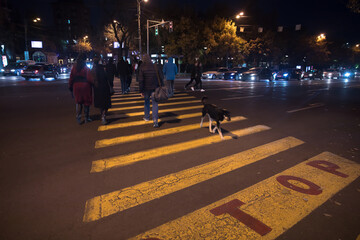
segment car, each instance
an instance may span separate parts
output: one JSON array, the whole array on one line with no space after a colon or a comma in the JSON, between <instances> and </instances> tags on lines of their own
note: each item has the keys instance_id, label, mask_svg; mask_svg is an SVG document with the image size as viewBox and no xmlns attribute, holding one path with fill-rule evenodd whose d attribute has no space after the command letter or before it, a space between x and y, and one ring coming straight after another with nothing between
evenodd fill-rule
<instances>
[{"instance_id":1,"label":"car","mask_svg":"<svg viewBox=\"0 0 360 240\"><path fill-rule=\"evenodd\" d=\"M313 80L318 79L322 80L323 78L323 72L320 70L312 69L314 70L310 70L303 73L302 78L303 79L308 79Z\"/></svg>"},{"instance_id":2,"label":"car","mask_svg":"<svg viewBox=\"0 0 360 240\"><path fill-rule=\"evenodd\" d=\"M359 77L359 74L358 74L356 70L352 69L345 69L340 72L340 76L343 78L352 78ZM358 76L356 76L357 74Z\"/></svg>"},{"instance_id":3,"label":"car","mask_svg":"<svg viewBox=\"0 0 360 240\"><path fill-rule=\"evenodd\" d=\"M64 65L60 65L58 68L58 72L59 74L63 74L70 73L71 71L71 65L69 64L62 64Z\"/></svg>"},{"instance_id":4,"label":"car","mask_svg":"<svg viewBox=\"0 0 360 240\"><path fill-rule=\"evenodd\" d=\"M1 68L1 73L5 76L9 75L20 76L21 72L25 67L26 65L22 63L18 63L12 62L14 63L9 63L7 66L2 69Z\"/></svg>"},{"instance_id":5,"label":"car","mask_svg":"<svg viewBox=\"0 0 360 240\"><path fill-rule=\"evenodd\" d=\"M244 72L249 70L248 68L244 67L235 67L224 73L224 80L232 80L230 79L236 80L240 80L241 78L241 74Z\"/></svg>"},{"instance_id":6,"label":"car","mask_svg":"<svg viewBox=\"0 0 360 240\"><path fill-rule=\"evenodd\" d=\"M242 81L254 81L267 80L271 81L275 78L273 78L273 71L272 73L271 69L262 67L255 67L253 68L252 68L247 71L243 72L240 76Z\"/></svg>"},{"instance_id":7,"label":"car","mask_svg":"<svg viewBox=\"0 0 360 240\"><path fill-rule=\"evenodd\" d=\"M323 71L323 78L326 79L338 79L340 76L340 72L334 69L327 69Z\"/></svg>"},{"instance_id":8,"label":"car","mask_svg":"<svg viewBox=\"0 0 360 240\"><path fill-rule=\"evenodd\" d=\"M39 79L43 81L47 78L54 78L55 80L58 78L58 74L56 70L53 65L49 64L35 64L37 65L32 65L21 71L21 76L28 80L31 78L41 78Z\"/></svg>"},{"instance_id":9,"label":"car","mask_svg":"<svg viewBox=\"0 0 360 240\"><path fill-rule=\"evenodd\" d=\"M274 79L275 77L275 80L283 79L286 80L294 79L301 80L302 74L303 73L302 70L298 69L285 69L276 73Z\"/></svg>"},{"instance_id":10,"label":"car","mask_svg":"<svg viewBox=\"0 0 360 240\"><path fill-rule=\"evenodd\" d=\"M225 72L229 71L229 69L224 67L221 67L216 69L208 71L202 73L202 78L205 79L222 79Z\"/></svg>"}]
</instances>

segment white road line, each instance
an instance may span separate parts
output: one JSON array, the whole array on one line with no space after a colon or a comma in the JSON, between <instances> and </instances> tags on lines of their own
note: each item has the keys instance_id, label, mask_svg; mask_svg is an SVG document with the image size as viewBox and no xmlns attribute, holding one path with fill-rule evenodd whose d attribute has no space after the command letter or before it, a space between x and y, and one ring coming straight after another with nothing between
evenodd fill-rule
<instances>
[{"instance_id":1,"label":"white road line","mask_svg":"<svg viewBox=\"0 0 360 240\"><path fill-rule=\"evenodd\" d=\"M265 95L257 95L253 96L248 96L236 97L228 98L220 99L224 101L227 100L231 100L240 99L253 98L258 97L262 97Z\"/></svg>"},{"instance_id":2,"label":"white road line","mask_svg":"<svg viewBox=\"0 0 360 240\"><path fill-rule=\"evenodd\" d=\"M308 107L306 107L298 109L287 111L287 113L292 113L305 110L313 108L320 107L324 106L326 104L320 103L315 103L317 104L312 104Z\"/></svg>"}]
</instances>

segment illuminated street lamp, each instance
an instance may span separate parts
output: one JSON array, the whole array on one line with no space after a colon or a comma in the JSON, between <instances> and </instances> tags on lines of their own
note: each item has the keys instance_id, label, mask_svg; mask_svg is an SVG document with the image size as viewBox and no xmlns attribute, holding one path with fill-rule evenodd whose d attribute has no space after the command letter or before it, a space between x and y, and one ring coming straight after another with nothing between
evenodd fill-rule
<instances>
[{"instance_id":1,"label":"illuminated street lamp","mask_svg":"<svg viewBox=\"0 0 360 240\"><path fill-rule=\"evenodd\" d=\"M236 14L236 18L238 19L244 16L244 12L240 12L237 16Z\"/></svg>"},{"instance_id":2,"label":"illuminated street lamp","mask_svg":"<svg viewBox=\"0 0 360 240\"><path fill-rule=\"evenodd\" d=\"M322 41L326 39L326 35L324 33L320 33L322 34L318 35L316 41L318 42Z\"/></svg>"},{"instance_id":3,"label":"illuminated street lamp","mask_svg":"<svg viewBox=\"0 0 360 240\"><path fill-rule=\"evenodd\" d=\"M88 36L87 35L83 37L84 40L88 39Z\"/></svg>"}]
</instances>

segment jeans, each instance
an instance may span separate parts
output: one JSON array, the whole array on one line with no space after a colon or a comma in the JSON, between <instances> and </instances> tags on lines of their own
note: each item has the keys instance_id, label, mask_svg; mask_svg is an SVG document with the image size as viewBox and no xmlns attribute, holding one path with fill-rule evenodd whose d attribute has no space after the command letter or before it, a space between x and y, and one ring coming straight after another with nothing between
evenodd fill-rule
<instances>
[{"instance_id":1,"label":"jeans","mask_svg":"<svg viewBox=\"0 0 360 240\"><path fill-rule=\"evenodd\" d=\"M169 97L172 97L174 94L174 80L166 80L168 92Z\"/></svg>"},{"instance_id":2,"label":"jeans","mask_svg":"<svg viewBox=\"0 0 360 240\"><path fill-rule=\"evenodd\" d=\"M158 121L158 103L155 101L153 92L155 91L151 90L150 91L146 91L142 94L144 94L144 101L145 99L144 107L144 111L145 117L146 119L150 119L150 99L151 97L152 105L152 114L154 123L157 123Z\"/></svg>"},{"instance_id":3,"label":"jeans","mask_svg":"<svg viewBox=\"0 0 360 240\"><path fill-rule=\"evenodd\" d=\"M124 94L127 90L127 76L125 75L120 75L121 87L122 93Z\"/></svg>"}]
</instances>

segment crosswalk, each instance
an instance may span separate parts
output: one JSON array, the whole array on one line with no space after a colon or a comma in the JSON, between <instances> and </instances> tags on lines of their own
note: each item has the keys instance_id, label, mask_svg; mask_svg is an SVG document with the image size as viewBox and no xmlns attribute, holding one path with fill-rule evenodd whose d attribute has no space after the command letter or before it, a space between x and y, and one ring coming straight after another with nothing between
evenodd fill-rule
<instances>
[{"instance_id":1,"label":"crosswalk","mask_svg":"<svg viewBox=\"0 0 360 240\"><path fill-rule=\"evenodd\" d=\"M211 204L172 220L138 235L132 239L272 239L280 235L304 218L333 195L355 180L360 174L360 165L328 152L323 152L311 158L262 181ZM178 93L166 103L159 104L159 109L161 128L152 131L138 132L128 135L123 135L97 140L94 147L100 149L118 145L144 141L166 136L174 137L187 132L200 132L209 134L175 143L166 143L151 149L142 148L138 151L100 159L92 161L90 174L103 173L134 164L141 164L146 161L172 156L181 160L187 151L201 149L209 149L222 143L238 144L243 137L273 131L270 126L262 125L252 125L251 120L243 116L233 116L231 122L223 122L222 127L226 129L229 124L233 130L226 132L223 140L216 134L209 133L206 125L200 128L201 105L200 100L185 93ZM84 223L95 222L107 217L155 200L207 181L275 155L306 144L305 142L292 136L283 136L282 138L272 141L198 165L172 173L131 186L93 197L86 201L83 218ZM98 127L99 133L113 131L129 127L145 126L153 123L141 120L143 113L143 101L138 94L121 96L117 95L113 96L114 106L110 111L129 117L126 121ZM168 121L187 119L190 124L180 122L175 125L167 126ZM172 116L163 115L170 112Z\"/></svg>"}]
</instances>

